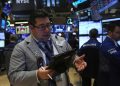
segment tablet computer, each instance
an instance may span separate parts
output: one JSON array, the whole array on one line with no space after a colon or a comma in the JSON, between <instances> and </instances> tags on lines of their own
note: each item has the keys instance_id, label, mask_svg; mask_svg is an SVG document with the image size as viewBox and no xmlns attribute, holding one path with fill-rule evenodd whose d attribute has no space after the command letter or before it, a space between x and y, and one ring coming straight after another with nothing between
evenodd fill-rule
<instances>
[{"instance_id":1,"label":"tablet computer","mask_svg":"<svg viewBox=\"0 0 120 86\"><path fill-rule=\"evenodd\" d=\"M73 57L75 54L75 50L70 50L72 51L69 51L56 55L52 57L52 61L51 59L49 66L48 64L48 69L52 69L56 71L57 73L61 73L66 71L71 65L73 62Z\"/></svg>"}]
</instances>

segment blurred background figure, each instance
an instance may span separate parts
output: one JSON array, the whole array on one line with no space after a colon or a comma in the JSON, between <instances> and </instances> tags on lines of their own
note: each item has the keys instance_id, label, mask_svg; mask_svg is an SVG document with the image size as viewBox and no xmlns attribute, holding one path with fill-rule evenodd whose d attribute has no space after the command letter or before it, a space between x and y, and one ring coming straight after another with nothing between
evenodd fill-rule
<instances>
[{"instance_id":1,"label":"blurred background figure","mask_svg":"<svg viewBox=\"0 0 120 86\"><path fill-rule=\"evenodd\" d=\"M18 37L16 35L12 34L11 33L9 41L11 42L4 48L4 53L6 66L7 73L8 73L9 67L9 63L11 55L15 45L17 44Z\"/></svg>"},{"instance_id":2,"label":"blurred background figure","mask_svg":"<svg viewBox=\"0 0 120 86\"><path fill-rule=\"evenodd\" d=\"M92 86L91 84L92 84L91 81L92 83L92 79L94 79L94 85L93 86L97 86L96 84L97 80L98 71L99 65L99 48L101 44L99 43L97 39L98 35L98 30L94 28L95 29L91 29L89 33L89 35L90 39L85 43L84 43L80 49L79 48L78 55L85 54L86 57L85 60L87 62L87 66L85 70L81 73L80 74L82 77L82 86Z\"/></svg>"},{"instance_id":3,"label":"blurred background figure","mask_svg":"<svg viewBox=\"0 0 120 86\"><path fill-rule=\"evenodd\" d=\"M79 47L79 43L76 33L75 32L73 33L69 33L69 35L68 42L73 49L77 49Z\"/></svg>"}]
</instances>

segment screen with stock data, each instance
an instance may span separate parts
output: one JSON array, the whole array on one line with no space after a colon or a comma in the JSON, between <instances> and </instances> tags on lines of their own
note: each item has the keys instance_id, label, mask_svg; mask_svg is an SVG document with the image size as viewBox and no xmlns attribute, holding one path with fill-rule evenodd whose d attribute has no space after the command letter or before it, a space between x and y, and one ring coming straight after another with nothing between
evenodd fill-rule
<instances>
[{"instance_id":1,"label":"screen with stock data","mask_svg":"<svg viewBox=\"0 0 120 86\"><path fill-rule=\"evenodd\" d=\"M102 34L102 26L101 21L97 22L91 21L82 21L80 22L79 23L79 35L85 34L89 34L89 31L94 28L96 28L98 30L99 34Z\"/></svg>"}]
</instances>

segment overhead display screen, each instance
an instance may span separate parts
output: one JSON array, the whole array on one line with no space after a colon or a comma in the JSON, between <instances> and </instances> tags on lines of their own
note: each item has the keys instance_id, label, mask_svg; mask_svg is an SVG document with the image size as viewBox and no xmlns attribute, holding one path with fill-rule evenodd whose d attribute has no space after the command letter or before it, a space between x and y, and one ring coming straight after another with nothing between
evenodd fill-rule
<instances>
[{"instance_id":1,"label":"overhead display screen","mask_svg":"<svg viewBox=\"0 0 120 86\"><path fill-rule=\"evenodd\" d=\"M102 25L100 20L100 22L88 21L82 21L80 22L79 23L79 35L85 34L89 34L89 31L94 28L96 28L98 30L99 34L102 34Z\"/></svg>"},{"instance_id":2,"label":"overhead display screen","mask_svg":"<svg viewBox=\"0 0 120 86\"><path fill-rule=\"evenodd\" d=\"M66 28L66 25L58 24L52 26L53 32L65 32Z\"/></svg>"},{"instance_id":3,"label":"overhead display screen","mask_svg":"<svg viewBox=\"0 0 120 86\"><path fill-rule=\"evenodd\" d=\"M16 34L26 34L30 33L30 31L29 26L16 26Z\"/></svg>"},{"instance_id":4,"label":"overhead display screen","mask_svg":"<svg viewBox=\"0 0 120 86\"><path fill-rule=\"evenodd\" d=\"M4 40L5 38L5 33L4 32L0 32L0 40Z\"/></svg>"}]
</instances>

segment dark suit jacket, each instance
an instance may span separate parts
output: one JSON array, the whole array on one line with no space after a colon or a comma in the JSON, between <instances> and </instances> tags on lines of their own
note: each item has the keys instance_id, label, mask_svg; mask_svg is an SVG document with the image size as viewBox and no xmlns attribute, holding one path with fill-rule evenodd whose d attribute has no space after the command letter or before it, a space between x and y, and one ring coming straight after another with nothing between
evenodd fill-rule
<instances>
[{"instance_id":1,"label":"dark suit jacket","mask_svg":"<svg viewBox=\"0 0 120 86\"><path fill-rule=\"evenodd\" d=\"M115 45L115 41L113 41L110 37L106 37L106 38L102 44L101 49L103 54L110 63L109 64L110 70L109 68L110 76L110 86L120 86L120 46L116 43Z\"/></svg>"}]
</instances>

